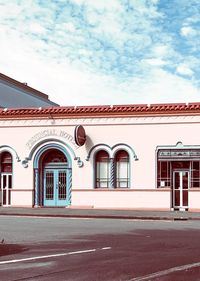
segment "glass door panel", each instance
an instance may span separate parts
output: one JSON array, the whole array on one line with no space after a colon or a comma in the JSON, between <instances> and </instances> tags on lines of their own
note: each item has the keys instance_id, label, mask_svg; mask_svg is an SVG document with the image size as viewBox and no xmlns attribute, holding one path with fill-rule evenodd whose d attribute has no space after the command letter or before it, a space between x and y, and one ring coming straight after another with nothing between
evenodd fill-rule
<instances>
[{"instance_id":1,"label":"glass door panel","mask_svg":"<svg viewBox=\"0 0 200 281\"><path fill-rule=\"evenodd\" d=\"M2 178L2 188L3 198L2 202L3 200L3 205L8 205L6 204L7 202L7 175L4 175L3 173Z\"/></svg>"},{"instance_id":2,"label":"glass door panel","mask_svg":"<svg viewBox=\"0 0 200 281\"><path fill-rule=\"evenodd\" d=\"M58 200L66 200L67 195L66 184L66 171L58 171Z\"/></svg>"},{"instance_id":3,"label":"glass door panel","mask_svg":"<svg viewBox=\"0 0 200 281\"><path fill-rule=\"evenodd\" d=\"M2 197L1 199L2 203L3 206L7 206L11 204L11 196L12 180L12 174L6 173L2 173L1 178Z\"/></svg>"},{"instance_id":4,"label":"glass door panel","mask_svg":"<svg viewBox=\"0 0 200 281\"><path fill-rule=\"evenodd\" d=\"M189 180L189 172L187 171L174 171L173 176L173 208L183 209L188 208L188 198Z\"/></svg>"},{"instance_id":5,"label":"glass door panel","mask_svg":"<svg viewBox=\"0 0 200 281\"><path fill-rule=\"evenodd\" d=\"M44 173L44 206L66 206L67 204L67 170L65 169L60 170L56 169L51 169L53 170L45 170Z\"/></svg>"},{"instance_id":6,"label":"glass door panel","mask_svg":"<svg viewBox=\"0 0 200 281\"><path fill-rule=\"evenodd\" d=\"M179 190L175 190L174 193L175 194L174 203L175 206L178 207L180 206L180 191Z\"/></svg>"},{"instance_id":7,"label":"glass door panel","mask_svg":"<svg viewBox=\"0 0 200 281\"><path fill-rule=\"evenodd\" d=\"M57 184L56 201L56 205L59 206L66 206L68 202L66 201L68 200L67 195L67 190L68 186L67 181L68 179L67 174L68 174L66 169L56 170Z\"/></svg>"},{"instance_id":8,"label":"glass door panel","mask_svg":"<svg viewBox=\"0 0 200 281\"><path fill-rule=\"evenodd\" d=\"M55 188L54 171L52 170L45 170L44 173L44 205L47 206L53 206L55 203Z\"/></svg>"}]
</instances>

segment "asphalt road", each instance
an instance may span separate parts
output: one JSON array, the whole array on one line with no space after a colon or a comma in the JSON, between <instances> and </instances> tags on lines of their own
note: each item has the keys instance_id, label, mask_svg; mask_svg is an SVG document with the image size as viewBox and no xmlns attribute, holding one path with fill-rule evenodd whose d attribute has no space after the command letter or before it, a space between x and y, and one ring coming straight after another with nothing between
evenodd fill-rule
<instances>
[{"instance_id":1,"label":"asphalt road","mask_svg":"<svg viewBox=\"0 0 200 281\"><path fill-rule=\"evenodd\" d=\"M186 281L200 280L200 221L145 221L101 219L74 219L58 218L4 217L0 216L0 281L12 281L23 280L30 281L60 281L64 280L75 281L131 281L154 280Z\"/></svg>"}]
</instances>

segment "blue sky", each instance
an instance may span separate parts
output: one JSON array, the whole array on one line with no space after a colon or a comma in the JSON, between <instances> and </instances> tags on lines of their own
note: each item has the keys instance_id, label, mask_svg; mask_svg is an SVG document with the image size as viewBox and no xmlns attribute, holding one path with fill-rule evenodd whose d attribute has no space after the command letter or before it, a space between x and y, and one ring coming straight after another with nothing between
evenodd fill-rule
<instances>
[{"instance_id":1,"label":"blue sky","mask_svg":"<svg viewBox=\"0 0 200 281\"><path fill-rule=\"evenodd\" d=\"M0 72L39 90L49 95L50 99L62 105L126 104L147 103L196 102L200 102L200 0L194 0L47 0L0 0Z\"/></svg>"}]
</instances>

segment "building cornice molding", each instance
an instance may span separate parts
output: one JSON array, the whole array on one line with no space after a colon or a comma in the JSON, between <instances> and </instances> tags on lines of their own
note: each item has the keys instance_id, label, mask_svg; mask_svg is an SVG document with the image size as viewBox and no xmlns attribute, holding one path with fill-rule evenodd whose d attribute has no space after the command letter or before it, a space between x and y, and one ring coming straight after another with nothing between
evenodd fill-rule
<instances>
[{"instance_id":1,"label":"building cornice molding","mask_svg":"<svg viewBox=\"0 0 200 281\"><path fill-rule=\"evenodd\" d=\"M103 118L107 117L108 118L135 116L155 116L194 115L200 115L200 103L191 103L187 104L183 103L176 103L172 104L153 104L149 105L145 104L136 105L116 105L110 106L106 105L92 106L74 106L62 107L32 108L18 108L0 109L0 119L27 118L29 119L34 118L69 118L73 117L80 118L89 118L94 117Z\"/></svg>"},{"instance_id":2,"label":"building cornice molding","mask_svg":"<svg viewBox=\"0 0 200 281\"><path fill-rule=\"evenodd\" d=\"M76 126L77 124L81 124L84 126L108 126L112 125L117 126L125 125L129 126L146 125L159 125L164 124L162 125L173 124L200 124L200 115L176 115L174 116L127 116L105 117L93 117L91 116L87 118L82 117L78 119L76 116L69 118L60 118L54 119L46 117L47 118L32 118L28 119L21 116L21 118L9 119L11 118L0 118L0 128L24 127L46 127L53 128L67 126Z\"/></svg>"}]
</instances>

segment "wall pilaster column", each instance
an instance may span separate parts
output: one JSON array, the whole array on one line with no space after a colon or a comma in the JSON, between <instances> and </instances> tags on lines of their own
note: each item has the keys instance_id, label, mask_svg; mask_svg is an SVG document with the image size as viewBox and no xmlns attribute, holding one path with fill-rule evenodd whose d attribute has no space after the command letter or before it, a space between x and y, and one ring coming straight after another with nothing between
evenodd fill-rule
<instances>
[{"instance_id":1,"label":"wall pilaster column","mask_svg":"<svg viewBox=\"0 0 200 281\"><path fill-rule=\"evenodd\" d=\"M110 158L110 188L113 188L111 189L115 188L115 165L114 158Z\"/></svg>"},{"instance_id":2,"label":"wall pilaster column","mask_svg":"<svg viewBox=\"0 0 200 281\"><path fill-rule=\"evenodd\" d=\"M34 181L35 187L34 185L35 198L34 207L39 207L39 173L37 168L35 169L34 170Z\"/></svg>"}]
</instances>

